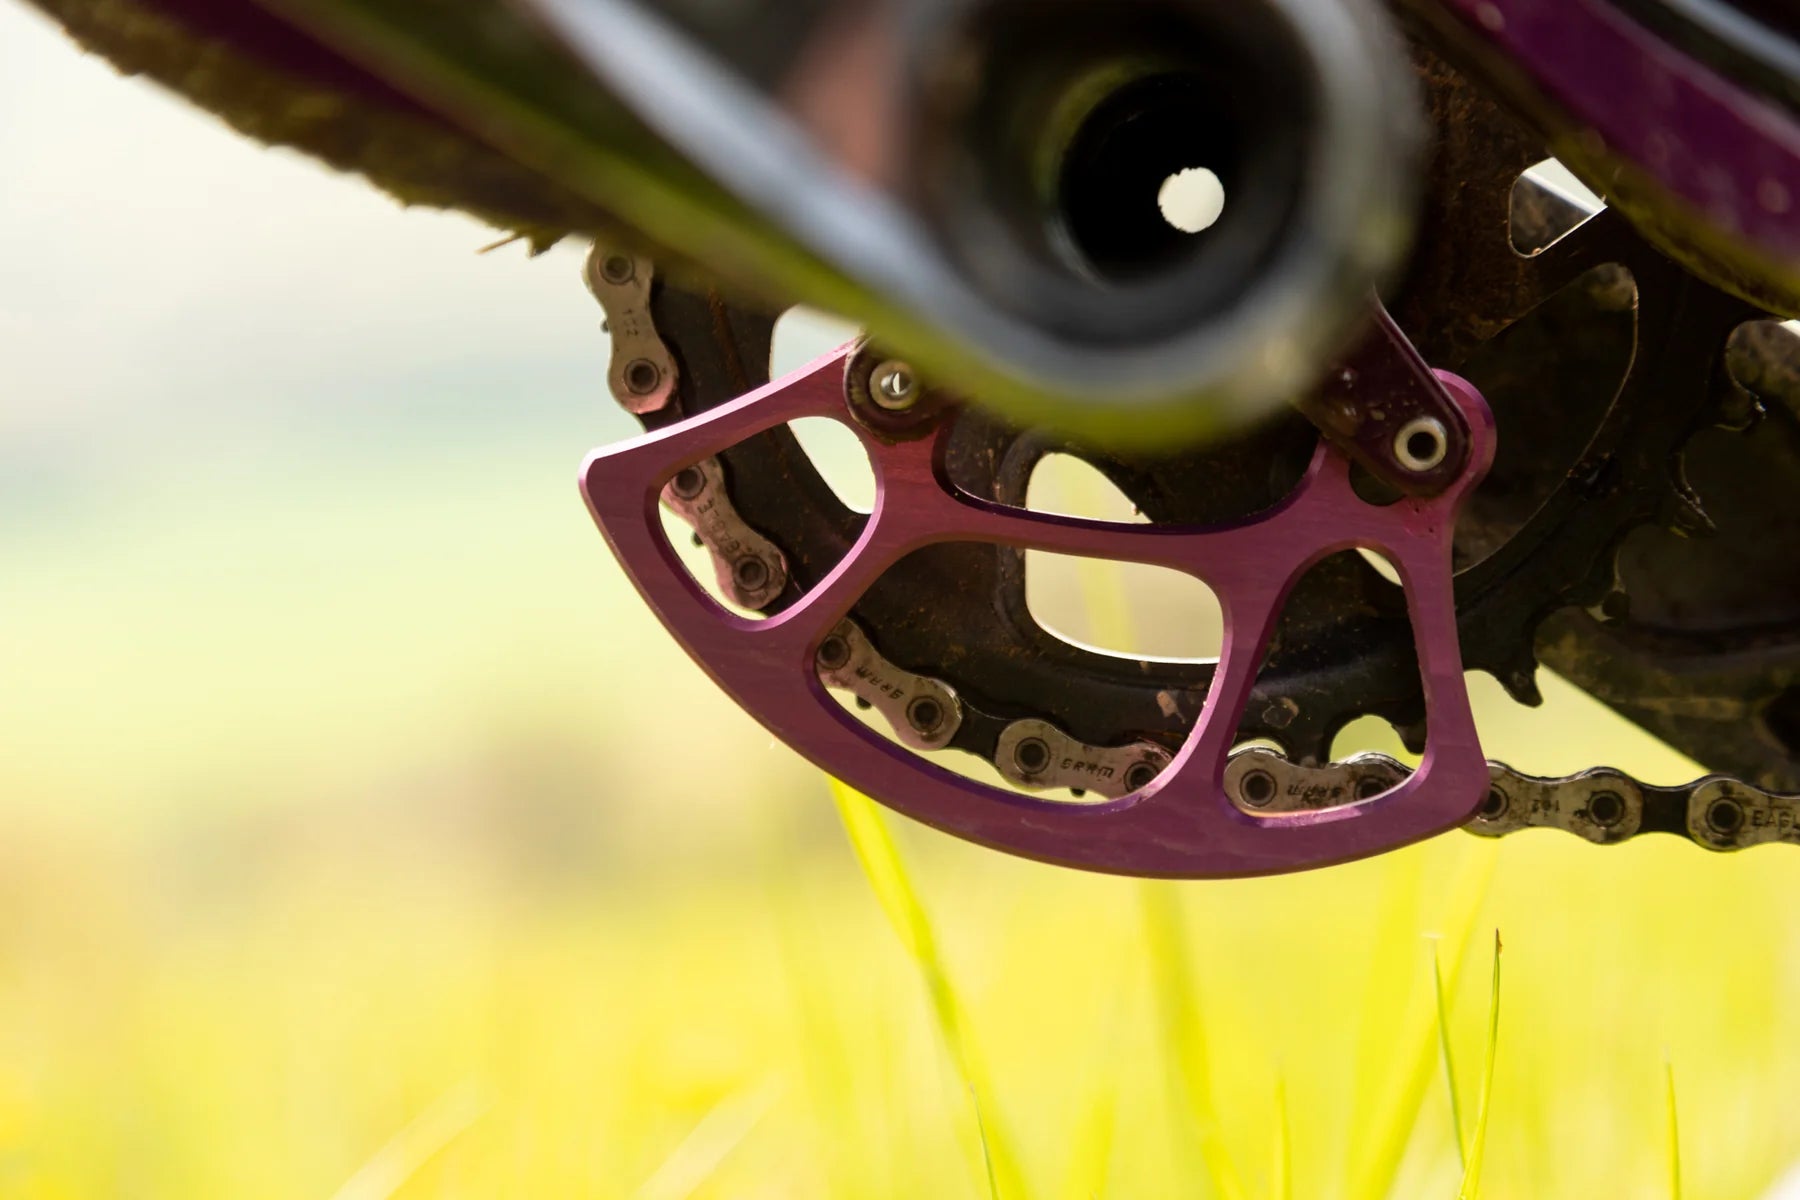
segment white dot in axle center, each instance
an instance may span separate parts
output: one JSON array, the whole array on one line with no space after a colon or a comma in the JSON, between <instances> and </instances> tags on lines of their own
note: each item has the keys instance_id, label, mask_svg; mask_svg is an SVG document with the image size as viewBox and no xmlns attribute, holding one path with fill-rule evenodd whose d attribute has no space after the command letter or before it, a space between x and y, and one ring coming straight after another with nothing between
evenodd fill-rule
<instances>
[{"instance_id":1,"label":"white dot in axle center","mask_svg":"<svg viewBox=\"0 0 1800 1200\"><path fill-rule=\"evenodd\" d=\"M1224 186L1216 173L1204 167L1193 167L1167 177L1159 191L1158 204L1165 221L1174 228L1187 234L1196 234L1212 227L1222 216L1226 199Z\"/></svg>"}]
</instances>

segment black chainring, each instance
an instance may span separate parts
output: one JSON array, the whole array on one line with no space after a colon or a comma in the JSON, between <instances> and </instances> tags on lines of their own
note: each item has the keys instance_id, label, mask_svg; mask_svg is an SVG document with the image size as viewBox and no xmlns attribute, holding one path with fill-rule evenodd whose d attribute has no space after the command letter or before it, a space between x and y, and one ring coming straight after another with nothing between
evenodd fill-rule
<instances>
[{"instance_id":1,"label":"black chainring","mask_svg":"<svg viewBox=\"0 0 1800 1200\"><path fill-rule=\"evenodd\" d=\"M1519 702L1536 703L1538 659L1697 759L1772 787L1800 788L1800 515L1778 498L1800 480L1800 402L1792 337L1773 326L1732 338L1765 314L1685 273L1610 210L1586 216L1548 191L1515 184L1546 155L1542 140L1427 50L1416 55L1437 129L1420 247L1406 285L1389 307L1429 362L1467 376L1489 399L1499 425L1499 460L1458 527L1458 607L1465 665L1493 673ZM888 660L952 685L968 707L953 745L991 760L1000 729L1021 717L1045 718L1084 742L1109 746L1146 738L1176 748L1197 719L1213 669L1208 664L1131 661L1081 648L1041 628L1025 605L1024 556L1008 548L956 543L922 549L891 570L858 602L853 614ZM1385 718L1415 750L1423 747L1426 709L1400 589L1353 552L1323 561L1294 588L1240 728L1240 740L1269 739L1300 763L1326 762L1338 731L1361 715ZM1165 460L1104 454L964 408L954 419L947 468L967 491L1023 507L1031 473L1047 454L1073 454L1100 469L1152 521L1198 525L1244 516L1277 502L1301 475L1317 436L1305 419L1288 412L1230 442ZM729 492L739 514L787 555L791 581L778 610L821 579L854 543L863 518L840 502L788 430L774 430L723 454ZM654 321L681 363L677 402L646 420L656 426L722 403L766 381L774 316L665 286L652 297ZM1517 252L1514 238L1551 243L1535 255Z\"/></svg>"}]
</instances>

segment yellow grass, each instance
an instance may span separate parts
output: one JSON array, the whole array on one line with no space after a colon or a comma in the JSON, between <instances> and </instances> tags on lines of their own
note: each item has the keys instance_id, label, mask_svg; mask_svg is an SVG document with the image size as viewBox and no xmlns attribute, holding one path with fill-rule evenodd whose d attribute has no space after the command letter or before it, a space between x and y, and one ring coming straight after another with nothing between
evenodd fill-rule
<instances>
[{"instance_id":1,"label":"yellow grass","mask_svg":"<svg viewBox=\"0 0 1800 1200\"><path fill-rule=\"evenodd\" d=\"M875 1197L1454 1196L1463 1174L1440 1064L1443 1043L1472 1063L1487 1041L1486 933L1506 930L1505 1034L1492 1070L1481 1193L1486 1200L1669 1195L1671 1134L1663 1051L1681 1067L1680 1171L1689 1197L1756 1198L1800 1151L1790 1106L1800 1087L1800 956L1789 913L1800 911L1800 857L1775 849L1724 859L1664 838L1606 851L1544 833L1496 845L1456 835L1379 860L1289 879L1155 887L1018 863L884 819L928 939L869 890L820 779L721 702L625 593L558 467L498 445L446 492L441 461L279 462L120 483L87 508L0 531L0 718L10 735L0 753L0 1194L51 1197ZM1483 688L1484 723L1496 753L1547 772L1607 760L1663 778L1685 765L1554 686L1550 711L1515 713ZM1428 938L1441 946L1446 1022L1441 1035Z\"/></svg>"}]
</instances>

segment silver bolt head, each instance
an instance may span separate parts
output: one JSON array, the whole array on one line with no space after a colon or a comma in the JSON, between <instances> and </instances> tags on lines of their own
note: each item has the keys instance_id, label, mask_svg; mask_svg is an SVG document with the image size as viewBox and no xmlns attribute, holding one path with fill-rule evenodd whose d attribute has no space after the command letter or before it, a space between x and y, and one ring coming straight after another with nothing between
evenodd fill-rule
<instances>
[{"instance_id":1,"label":"silver bolt head","mask_svg":"<svg viewBox=\"0 0 1800 1200\"><path fill-rule=\"evenodd\" d=\"M1442 465L1449 453L1449 434L1443 424L1435 417L1421 416L1407 423L1395 436L1393 444L1394 456L1404 470L1417 474L1428 472Z\"/></svg>"},{"instance_id":2,"label":"silver bolt head","mask_svg":"<svg viewBox=\"0 0 1800 1200\"><path fill-rule=\"evenodd\" d=\"M896 360L882 363L871 374L871 395L875 403L885 410L899 412L908 410L916 404L920 393L918 378L909 364Z\"/></svg>"}]
</instances>

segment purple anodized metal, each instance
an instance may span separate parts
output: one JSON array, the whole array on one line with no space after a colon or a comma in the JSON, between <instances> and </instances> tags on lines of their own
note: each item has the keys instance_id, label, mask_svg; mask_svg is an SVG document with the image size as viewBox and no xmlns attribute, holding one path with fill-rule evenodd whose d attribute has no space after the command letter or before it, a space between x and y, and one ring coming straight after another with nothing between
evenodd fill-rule
<instances>
[{"instance_id":1,"label":"purple anodized metal","mask_svg":"<svg viewBox=\"0 0 1800 1200\"><path fill-rule=\"evenodd\" d=\"M1607 0L1433 0L1462 20L1467 30L1527 72L1540 90L1596 138L1607 152L1631 160L1719 228L1743 238L1800 270L1800 119L1645 28Z\"/></svg>"},{"instance_id":2,"label":"purple anodized metal","mask_svg":"<svg viewBox=\"0 0 1800 1200\"><path fill-rule=\"evenodd\" d=\"M847 419L844 375L853 347L846 347L727 405L589 456L582 473L583 494L600 529L639 591L692 657L747 711L822 769L910 817L992 848L1076 868L1141 876L1199 878L1259 875L1316 867L1377 853L1440 833L1467 821L1487 791L1488 776L1462 675L1452 588L1451 541L1457 511L1493 460L1494 429L1487 407L1473 387L1452 375L1439 376L1470 430L1470 454L1460 477L1443 493L1380 507L1361 501L1351 486L1348 458L1323 439L1305 478L1279 506L1238 524L1209 528L1121 525L1022 511L965 494L947 481L940 461L945 435L889 443ZM943 542L979 542L1172 568L1202 579L1218 597L1226 626L1220 664L1199 722L1169 768L1149 786L1109 804L1069 804L1002 791L949 772L859 724L827 694L814 668L817 647L882 572L916 548ZM1285 595L1312 563L1353 546L1378 551L1395 566L1406 590L1428 703L1429 741L1421 767L1395 789L1350 806L1319 812L1253 816L1230 801L1222 782L1241 713ZM690 577L663 533L658 508L663 485L681 470L761 432L803 417L832 417L855 428L870 455L878 485L875 507L858 542L831 573L792 607L764 621L727 612Z\"/></svg>"}]
</instances>

